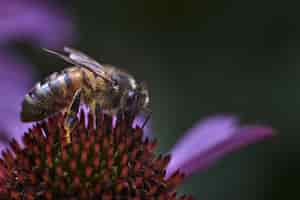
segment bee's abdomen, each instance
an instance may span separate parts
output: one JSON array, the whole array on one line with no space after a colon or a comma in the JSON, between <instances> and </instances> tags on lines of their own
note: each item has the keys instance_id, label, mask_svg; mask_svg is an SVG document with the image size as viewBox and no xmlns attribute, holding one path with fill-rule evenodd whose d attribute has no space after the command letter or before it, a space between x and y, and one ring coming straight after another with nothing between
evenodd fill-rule
<instances>
[{"instance_id":1,"label":"bee's abdomen","mask_svg":"<svg viewBox=\"0 0 300 200\"><path fill-rule=\"evenodd\" d=\"M65 70L59 73L54 73L35 85L31 90L25 97L23 102L22 109L21 117L22 121L35 121L43 119L49 115L59 111L69 105L76 90L81 87L82 81L82 72L81 68L76 67L72 67Z\"/></svg>"},{"instance_id":2,"label":"bee's abdomen","mask_svg":"<svg viewBox=\"0 0 300 200\"><path fill-rule=\"evenodd\" d=\"M63 99L68 100L73 97L74 94L77 89L79 89L82 84L82 77L83 72L78 68L68 68L56 76L58 77L49 77L48 85L50 90L49 92L50 96L54 97L58 97L53 99L59 102ZM44 91L47 92L47 90Z\"/></svg>"}]
</instances>

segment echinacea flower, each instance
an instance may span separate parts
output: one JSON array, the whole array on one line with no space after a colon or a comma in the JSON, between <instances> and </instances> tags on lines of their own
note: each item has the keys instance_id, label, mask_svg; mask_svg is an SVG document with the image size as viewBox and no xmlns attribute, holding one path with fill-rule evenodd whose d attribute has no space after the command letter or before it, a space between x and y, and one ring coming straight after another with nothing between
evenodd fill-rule
<instances>
[{"instance_id":1,"label":"echinacea flower","mask_svg":"<svg viewBox=\"0 0 300 200\"><path fill-rule=\"evenodd\" d=\"M165 179L165 168L169 160L169 156L164 157L160 156L156 157L153 152L156 145L156 141L142 140L143 132L141 128L132 128L132 121L126 116L122 119L118 119L114 128L112 125L112 118L101 113L96 113L99 119L95 130L93 125L94 119L90 116L86 127L84 114L81 115L79 125L72 133L72 137L71 144L67 144L65 138L64 119L63 115L54 116L47 121L36 125L26 133L23 138L24 148L21 148L19 144L15 141L11 141L11 148L13 152L8 150L3 152L3 160L0 162L2 170L3 176L0 180L0 198L15 199L111 199L177 199L175 189L184 176L178 172L174 173L170 178ZM181 199L188 199L186 196Z\"/></svg>"},{"instance_id":2,"label":"echinacea flower","mask_svg":"<svg viewBox=\"0 0 300 200\"><path fill-rule=\"evenodd\" d=\"M22 98L33 83L31 78L32 74L32 66L25 58L17 54L15 50L9 46L15 42L25 42L42 47L52 48L61 46L72 41L74 37L73 26L69 18L64 13L62 9L55 4L53 0L49 1L28 0L28 1L17 0L1 1L0 14L0 46L0 93L2 94L0 108L1 121L0 122L0 150L11 137L19 139L19 135L26 130L29 126L20 122L19 115ZM16 84L20 87L15 87Z\"/></svg>"},{"instance_id":3,"label":"echinacea flower","mask_svg":"<svg viewBox=\"0 0 300 200\"><path fill-rule=\"evenodd\" d=\"M243 144L248 143L271 136L272 130L267 128L257 129L243 133L227 119L217 119L211 130L216 127L216 131L224 131L218 128L227 129L227 134L236 136L224 136L221 143L214 139L208 142L210 136L200 139L194 136L195 140L199 142L199 147L184 146L185 151L194 150L189 158L175 166L176 161L183 160L179 146L172 155L155 155L154 150L157 144L156 140L143 139L143 130L137 126L133 128L133 120L126 115L122 118L118 118L114 126L112 118L100 112L96 113L97 117L96 128L94 128L94 117L89 115L87 124L83 111L81 111L80 122L72 133L71 145L66 143L64 123L64 115L58 114L45 121L35 124L23 137L24 148L14 139L10 144L11 148L2 152L2 158L0 162L1 175L0 180L0 198L9 199L101 199L109 200L114 199L129 199L140 200L144 199L173 200L179 199L184 200L192 199L191 195L178 197L176 190L184 178L184 171L190 174L192 170L202 166L201 155L198 150L205 154L203 162L210 164L211 160ZM216 146L215 153L211 152L210 159L207 151L215 149L209 146ZM200 129L204 130L210 126L206 121ZM246 137L236 135L240 134L253 135ZM190 164L187 171L185 165ZM185 144L192 145L192 141ZM218 138L214 133L212 137ZM222 149L216 143L224 147ZM234 133L228 130L233 129ZM184 145L185 141L180 144Z\"/></svg>"},{"instance_id":4,"label":"echinacea flower","mask_svg":"<svg viewBox=\"0 0 300 200\"><path fill-rule=\"evenodd\" d=\"M131 120L126 119L118 119L118 123L112 127L111 118L98 112L102 119L95 130L88 126L84 126L84 119L89 125L92 120L80 116L80 125L73 131L72 145L66 145L64 137L63 116L59 114L45 121L36 124L27 131L33 125L23 124L19 121L20 103L31 84L30 70L31 66L11 50L8 53L7 48L12 41L26 40L43 47L52 47L65 44L66 40L72 39L71 23L53 3L53 1L30 1L12 0L2 2L0 18L0 66L1 70L0 85L1 98L0 111L0 149L6 148L10 140L10 148L2 152L2 158L0 162L0 199L79 199L91 199L95 198L112 199L192 199L186 196L176 197L176 187L183 181L184 175L189 176L194 172L205 169L226 154L247 145L272 136L273 132L271 127L255 125L241 126L235 116L215 116L199 122L174 146L169 155L164 155L157 156L153 151L156 144L155 140L143 139L143 130L132 124Z\"/></svg>"},{"instance_id":5,"label":"echinacea flower","mask_svg":"<svg viewBox=\"0 0 300 200\"><path fill-rule=\"evenodd\" d=\"M91 199L101 197L105 199L152 199L192 199L186 196L176 197L176 187L183 181L184 175L188 176L197 171L206 169L226 154L247 145L272 136L273 132L272 128L267 126L253 125L242 126L238 123L238 119L232 116L220 115L210 117L197 123L195 127L189 130L167 155L156 156L153 151L156 144L155 140L143 139L143 131L139 128L134 128L138 122L133 125L130 120L126 119L119 120L119 123L113 123L111 118L100 113L102 121L95 131L89 125L92 119L81 116L80 126L73 131L72 145L66 145L64 139L63 116L59 114L48 120L35 125L25 133L22 140L20 139L24 132L24 127L17 127L17 119L19 105L18 101L26 91L30 76L25 76L21 66L18 71L11 72L6 68L7 74L12 73L16 81L5 78L0 78L0 87L9 88L10 94L5 97L7 110L5 117L0 115L0 124L7 125L0 128L4 128L8 134L14 134L15 140L3 140L2 149L10 141L10 149L3 152L0 168L0 197L20 199L48 199L71 198Z\"/></svg>"}]
</instances>

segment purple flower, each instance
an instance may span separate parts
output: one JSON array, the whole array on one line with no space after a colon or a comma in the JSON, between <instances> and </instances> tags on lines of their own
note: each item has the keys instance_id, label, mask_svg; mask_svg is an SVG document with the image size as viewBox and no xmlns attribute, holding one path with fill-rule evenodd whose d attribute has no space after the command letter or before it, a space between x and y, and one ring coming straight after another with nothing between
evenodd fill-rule
<instances>
[{"instance_id":1,"label":"purple flower","mask_svg":"<svg viewBox=\"0 0 300 200\"><path fill-rule=\"evenodd\" d=\"M272 135L272 129L263 127L239 127L231 117L214 117L205 121L191 131L182 142L177 145L173 152L173 159L169 156L155 155L156 140L143 139L143 130L138 127L134 128L131 116L125 115L121 117L113 124L113 118L97 110L96 114L101 120L93 127L95 118L91 114L88 118L80 114L79 124L72 133L72 139L67 143L64 125L65 117L62 113L52 116L49 120L38 123L23 136L23 149L14 139L10 144L10 150L2 151L2 161L0 165L0 199L22 199L26 197L32 199L38 198L47 199L63 199L67 198L74 199L78 198L83 199L154 199L193 200L191 196L178 196L176 191L184 178L184 171L188 176L197 169L206 167L225 153L250 143ZM220 134L208 134L215 131Z\"/></svg>"},{"instance_id":2,"label":"purple flower","mask_svg":"<svg viewBox=\"0 0 300 200\"><path fill-rule=\"evenodd\" d=\"M273 130L270 126L256 125L240 125L238 120L235 116L217 115L201 121L188 131L184 135L172 149L170 152L171 154L171 161L167 168L167 176L179 169L188 175L198 170L203 170L213 164L224 155L239 149L249 144L257 142L273 135ZM3 70L5 78L0 78L1 83L0 86L1 91L8 90L12 92L4 98L5 104L1 103L1 110L8 109L5 113L6 118L2 117L0 122L2 130L18 138L18 134L22 134L26 130L28 126L18 122L19 107L20 97L22 97L26 91L29 82L30 74L28 71L24 70L23 65L19 65L19 71L10 72L9 68ZM149 125L144 129L148 137L151 136L151 131ZM136 125L143 123L143 118L138 118L135 123ZM15 79L7 79L6 76L11 76ZM7 55L5 59L9 62ZM14 75L9 75L9 73L14 73ZM0 62L4 62L1 59L0 57Z\"/></svg>"},{"instance_id":3,"label":"purple flower","mask_svg":"<svg viewBox=\"0 0 300 200\"><path fill-rule=\"evenodd\" d=\"M179 184L182 180L181 174L176 172L179 170L189 176L194 172L206 169L213 164L224 155L247 145L267 138L273 136L273 130L270 126L252 125L241 126L235 116L218 115L199 122L183 136L170 152L171 154L171 160L167 157L158 162L158 166L162 171L165 162L166 170L166 181L175 185ZM21 59L7 53L5 54L0 52L0 62L7 66L13 66L13 70L10 68L3 68L0 80L0 89L5 94L0 105L1 112L0 117L0 131L7 134L2 134L1 141L1 148L5 147L8 141L13 137L20 141L20 137L29 126L19 122L20 102L23 96L26 92L31 82L30 72ZM139 125L143 122L143 118L137 118L133 126ZM151 132L150 127L146 127L145 132L149 137ZM149 145L146 139L144 145Z\"/></svg>"},{"instance_id":4,"label":"purple flower","mask_svg":"<svg viewBox=\"0 0 300 200\"><path fill-rule=\"evenodd\" d=\"M10 138L14 137L18 139L20 134L26 130L29 125L21 123L19 119L21 100L33 83L32 82L31 64L8 47L12 42L19 41L24 41L31 42L40 47L45 47L52 48L61 46L72 41L74 37L72 24L69 19L64 15L62 10L54 4L54 1L46 1L28 0L29 1L16 0L5 1L1 1L0 14L0 69L1 73L0 78L1 85L0 88L0 92L2 95L0 107L0 114L1 118L0 125L0 143L6 143Z\"/></svg>"},{"instance_id":5,"label":"purple flower","mask_svg":"<svg viewBox=\"0 0 300 200\"><path fill-rule=\"evenodd\" d=\"M21 135L28 129L29 125L20 122L19 117L21 101L25 94L31 86L32 80L31 65L11 50L7 51L8 42L24 40L32 42L42 47L53 47L63 45L72 38L72 25L66 17L62 13L60 9L49 3L49 1L39 1L31 0L27 1L15 0L2 2L0 18L0 67L1 71L0 78L0 92L2 95L0 107L0 149L6 146L9 140L13 137L20 141ZM172 176L178 169L189 175L197 171L206 169L213 164L224 155L239 149L249 144L257 142L272 136L274 131L271 127L260 125L240 125L238 120L235 116L218 115L199 122L183 136L170 152L171 156L170 162L167 166L167 177ZM149 137L151 132L149 124L145 131ZM142 118L138 118L135 124L141 124ZM6 45L6 50L3 49Z\"/></svg>"},{"instance_id":6,"label":"purple flower","mask_svg":"<svg viewBox=\"0 0 300 200\"><path fill-rule=\"evenodd\" d=\"M6 44L12 41L21 41L25 40L33 42L42 47L58 47L62 45L66 45L66 42L72 41L74 34L72 30L72 23L70 23L70 19L65 16L63 10L53 3L55 1L47 1L29 0L25 1L19 0L2 0L0 10L0 44Z\"/></svg>"}]
</instances>

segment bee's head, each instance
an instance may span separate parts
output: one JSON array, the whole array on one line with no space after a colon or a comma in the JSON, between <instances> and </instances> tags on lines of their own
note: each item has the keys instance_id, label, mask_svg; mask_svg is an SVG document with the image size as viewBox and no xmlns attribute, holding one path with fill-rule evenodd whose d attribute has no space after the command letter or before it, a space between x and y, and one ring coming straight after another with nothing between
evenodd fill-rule
<instances>
[{"instance_id":1,"label":"bee's head","mask_svg":"<svg viewBox=\"0 0 300 200\"><path fill-rule=\"evenodd\" d=\"M149 92L147 87L145 83L143 81L137 88L138 104L141 108L147 108L149 105L150 101Z\"/></svg>"},{"instance_id":2,"label":"bee's head","mask_svg":"<svg viewBox=\"0 0 300 200\"><path fill-rule=\"evenodd\" d=\"M124 107L129 110L135 110L137 111L146 110L149 104L150 99L148 90L145 84L143 83L142 83L138 85L137 86L135 89L127 90L125 95L124 96L125 98L123 102L125 103Z\"/></svg>"},{"instance_id":3,"label":"bee's head","mask_svg":"<svg viewBox=\"0 0 300 200\"><path fill-rule=\"evenodd\" d=\"M142 82L143 83L138 83L131 75L123 71L118 70L113 73L112 72L113 87L115 91L120 92L121 92L121 100L120 98L122 108L129 111L139 111L144 110L148 107L149 101L149 93L146 84Z\"/></svg>"}]
</instances>

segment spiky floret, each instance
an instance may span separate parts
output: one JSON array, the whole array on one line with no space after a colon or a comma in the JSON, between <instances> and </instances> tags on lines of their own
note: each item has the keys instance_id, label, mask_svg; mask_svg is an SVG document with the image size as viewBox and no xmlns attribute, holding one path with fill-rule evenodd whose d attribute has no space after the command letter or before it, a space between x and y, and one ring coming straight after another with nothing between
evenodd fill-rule
<instances>
[{"instance_id":1,"label":"spiky floret","mask_svg":"<svg viewBox=\"0 0 300 200\"><path fill-rule=\"evenodd\" d=\"M0 164L0 168L3 175L0 179L0 199L101 199L105 200L114 199L131 199L135 200L150 199L178 199L185 200L193 198L184 196L176 197L176 188L183 179L183 174L178 171L168 178L165 177L165 170L171 156L155 156L153 151L156 145L156 140L143 139L143 130L138 127L132 127L132 121L126 117L117 119L117 123L113 127L112 118L102 113L97 113L97 125L95 130L93 124L94 120L90 114L87 124L83 112L81 112L80 123L73 131L71 144L67 144L65 138L65 131L63 127L64 116L60 114L36 125L23 135L23 147L14 140L10 144L11 150L2 151L2 158Z\"/></svg>"}]
</instances>

